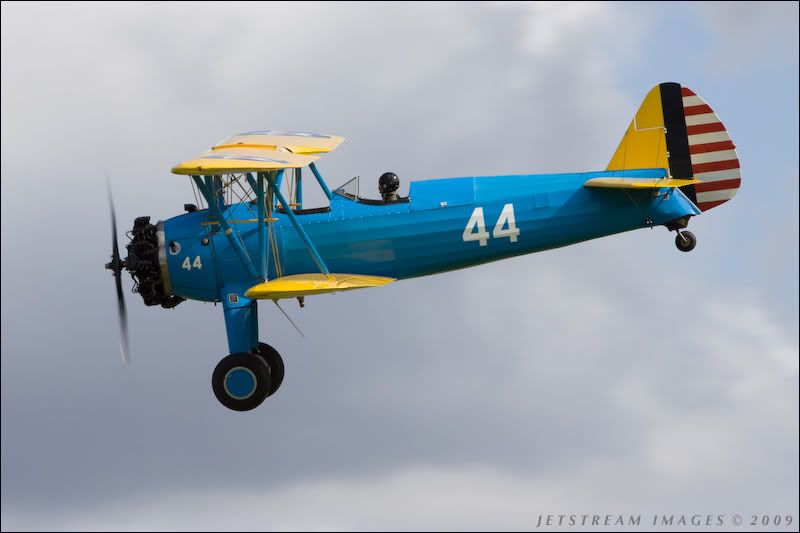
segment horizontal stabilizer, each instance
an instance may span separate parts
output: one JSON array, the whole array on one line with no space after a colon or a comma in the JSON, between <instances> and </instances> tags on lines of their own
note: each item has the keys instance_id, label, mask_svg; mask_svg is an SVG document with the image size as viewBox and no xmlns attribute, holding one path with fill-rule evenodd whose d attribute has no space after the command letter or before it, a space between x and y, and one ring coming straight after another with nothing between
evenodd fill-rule
<instances>
[{"instance_id":1,"label":"horizontal stabilizer","mask_svg":"<svg viewBox=\"0 0 800 533\"><path fill-rule=\"evenodd\" d=\"M623 189L648 189L671 188L680 187L694 184L700 181L696 179L647 178L609 177L601 177L587 180L584 184L585 187L610 188Z\"/></svg>"},{"instance_id":2,"label":"horizontal stabilizer","mask_svg":"<svg viewBox=\"0 0 800 533\"><path fill-rule=\"evenodd\" d=\"M259 299L277 299L297 297L380 286L396 280L394 278L354 274L333 274L301 274L285 276L258 284L248 289L245 294L248 298Z\"/></svg>"}]
</instances>

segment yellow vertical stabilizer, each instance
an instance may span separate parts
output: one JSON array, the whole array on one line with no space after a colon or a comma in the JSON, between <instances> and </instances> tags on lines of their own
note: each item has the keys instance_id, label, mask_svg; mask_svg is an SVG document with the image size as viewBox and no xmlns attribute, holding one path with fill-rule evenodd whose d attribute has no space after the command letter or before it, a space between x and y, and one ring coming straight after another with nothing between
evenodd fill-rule
<instances>
[{"instance_id":1,"label":"yellow vertical stabilizer","mask_svg":"<svg viewBox=\"0 0 800 533\"><path fill-rule=\"evenodd\" d=\"M669 171L663 112L662 105L660 87L656 85L646 96L624 135L606 170L621 170L651 168L663 168Z\"/></svg>"}]
</instances>

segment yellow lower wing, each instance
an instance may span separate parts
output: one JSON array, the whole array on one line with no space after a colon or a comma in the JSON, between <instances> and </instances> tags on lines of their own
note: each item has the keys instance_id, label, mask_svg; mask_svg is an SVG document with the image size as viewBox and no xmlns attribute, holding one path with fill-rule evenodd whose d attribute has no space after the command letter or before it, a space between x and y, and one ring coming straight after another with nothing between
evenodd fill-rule
<instances>
[{"instance_id":1,"label":"yellow lower wing","mask_svg":"<svg viewBox=\"0 0 800 533\"><path fill-rule=\"evenodd\" d=\"M396 278L351 274L301 274L285 276L258 284L248 289L245 294L248 298L259 299L274 299L291 298L310 295L381 286L393 282Z\"/></svg>"},{"instance_id":2,"label":"yellow lower wing","mask_svg":"<svg viewBox=\"0 0 800 533\"><path fill-rule=\"evenodd\" d=\"M649 178L635 178L608 177L604 178L595 178L587 180L584 184L585 187L613 188L630 189L644 189L667 188L680 187L700 182L696 179Z\"/></svg>"}]
</instances>

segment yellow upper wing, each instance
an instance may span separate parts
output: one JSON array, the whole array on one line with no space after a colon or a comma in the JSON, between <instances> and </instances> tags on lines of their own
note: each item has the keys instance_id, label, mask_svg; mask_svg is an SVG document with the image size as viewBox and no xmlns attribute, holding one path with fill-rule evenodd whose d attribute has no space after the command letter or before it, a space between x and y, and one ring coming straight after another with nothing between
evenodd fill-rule
<instances>
[{"instance_id":1,"label":"yellow upper wing","mask_svg":"<svg viewBox=\"0 0 800 533\"><path fill-rule=\"evenodd\" d=\"M242 133L225 139L215 145L212 150L234 147L246 147L276 149L284 148L295 154L319 154L331 152L344 141L344 137L314 133L265 130Z\"/></svg>"},{"instance_id":2,"label":"yellow upper wing","mask_svg":"<svg viewBox=\"0 0 800 533\"><path fill-rule=\"evenodd\" d=\"M187 175L209 175L235 173L252 171L259 172L282 169L303 167L319 159L316 155L303 155L263 148L249 147L230 147L210 150L192 159L179 163L172 168L172 173Z\"/></svg>"}]
</instances>

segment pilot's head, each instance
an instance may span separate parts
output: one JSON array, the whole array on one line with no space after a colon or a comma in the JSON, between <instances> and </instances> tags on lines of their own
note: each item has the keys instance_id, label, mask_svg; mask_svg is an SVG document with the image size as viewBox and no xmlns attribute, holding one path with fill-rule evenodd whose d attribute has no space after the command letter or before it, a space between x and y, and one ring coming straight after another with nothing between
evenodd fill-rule
<instances>
[{"instance_id":1,"label":"pilot's head","mask_svg":"<svg viewBox=\"0 0 800 533\"><path fill-rule=\"evenodd\" d=\"M395 193L398 189L400 184L400 180L396 174L391 172L386 172L380 176L379 181L379 192L384 196Z\"/></svg>"}]
</instances>

